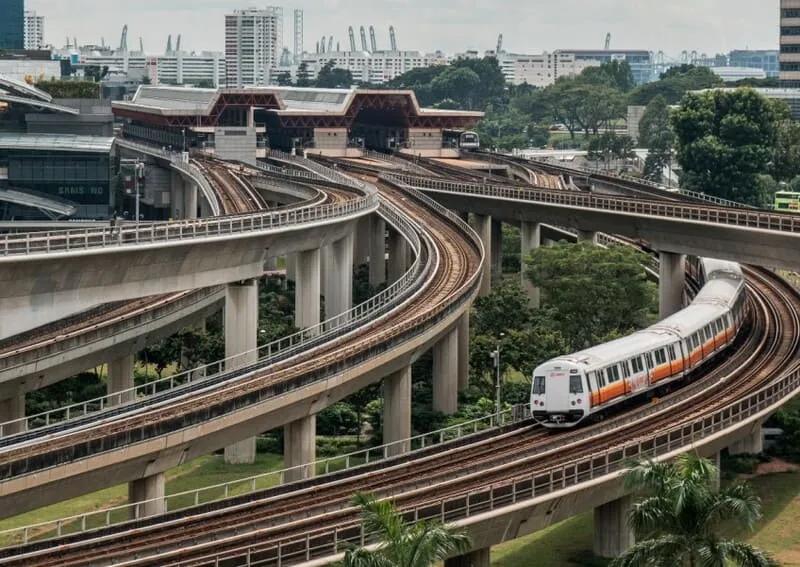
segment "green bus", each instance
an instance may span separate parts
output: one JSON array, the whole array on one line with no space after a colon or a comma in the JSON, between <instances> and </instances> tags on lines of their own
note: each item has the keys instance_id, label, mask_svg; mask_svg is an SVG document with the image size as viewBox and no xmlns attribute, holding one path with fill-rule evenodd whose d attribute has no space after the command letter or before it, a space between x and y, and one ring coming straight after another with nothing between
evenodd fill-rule
<instances>
[{"instance_id":1,"label":"green bus","mask_svg":"<svg viewBox=\"0 0 800 567\"><path fill-rule=\"evenodd\" d=\"M779 211L788 212L800 213L800 192L783 191L775 192L774 205L774 209Z\"/></svg>"}]
</instances>

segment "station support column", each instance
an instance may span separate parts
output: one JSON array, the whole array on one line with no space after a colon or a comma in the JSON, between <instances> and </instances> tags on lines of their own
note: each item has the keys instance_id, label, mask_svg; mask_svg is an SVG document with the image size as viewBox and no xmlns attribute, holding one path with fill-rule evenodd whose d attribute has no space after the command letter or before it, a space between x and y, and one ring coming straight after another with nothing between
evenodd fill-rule
<instances>
[{"instance_id":1,"label":"station support column","mask_svg":"<svg viewBox=\"0 0 800 567\"><path fill-rule=\"evenodd\" d=\"M19 394L9 398L0 400L0 423L4 424L2 434L5 436L23 432L27 429L27 422L21 419L25 417L25 394ZM5 425L13 420L14 424Z\"/></svg>"},{"instance_id":2,"label":"station support column","mask_svg":"<svg viewBox=\"0 0 800 567\"><path fill-rule=\"evenodd\" d=\"M198 188L196 184L192 182L184 182L184 203L185 219L196 219L198 215Z\"/></svg>"},{"instance_id":3,"label":"station support column","mask_svg":"<svg viewBox=\"0 0 800 567\"><path fill-rule=\"evenodd\" d=\"M459 381L458 372L459 368L458 327L454 326L445 333L433 347L433 409L444 414L453 414L457 412L458 407L458 389Z\"/></svg>"},{"instance_id":4,"label":"station support column","mask_svg":"<svg viewBox=\"0 0 800 567\"><path fill-rule=\"evenodd\" d=\"M659 317L663 319L675 313L681 309L683 305L683 294L685 279L685 255L660 251L659 254Z\"/></svg>"},{"instance_id":5,"label":"station support column","mask_svg":"<svg viewBox=\"0 0 800 567\"><path fill-rule=\"evenodd\" d=\"M521 224L521 279L522 287L529 297L531 306L537 310L540 306L540 290L532 284L526 275L527 268L526 259L532 249L539 248L541 236L541 227L539 223L526 222L524 220Z\"/></svg>"},{"instance_id":6,"label":"station support column","mask_svg":"<svg viewBox=\"0 0 800 567\"><path fill-rule=\"evenodd\" d=\"M475 229L483 245L485 256L483 267L483 272L480 285L479 296L483 297L491 294L492 258L492 220L491 216L475 214Z\"/></svg>"},{"instance_id":7,"label":"station support column","mask_svg":"<svg viewBox=\"0 0 800 567\"><path fill-rule=\"evenodd\" d=\"M383 441L385 445L393 444L388 449L388 455L392 456L404 453L409 450L406 440L411 437L411 402L412 380L411 367L407 366L384 378L383 383L384 404L383 415Z\"/></svg>"},{"instance_id":8,"label":"station support column","mask_svg":"<svg viewBox=\"0 0 800 567\"><path fill-rule=\"evenodd\" d=\"M134 394L132 390L135 384L134 377L134 355L130 354L108 362L107 387L107 393L110 405L118 405L134 400Z\"/></svg>"},{"instance_id":9,"label":"station support column","mask_svg":"<svg viewBox=\"0 0 800 567\"><path fill-rule=\"evenodd\" d=\"M485 548L474 550L466 554L447 559L444 563L444 567L490 567L490 548Z\"/></svg>"},{"instance_id":10,"label":"station support column","mask_svg":"<svg viewBox=\"0 0 800 567\"><path fill-rule=\"evenodd\" d=\"M326 319L337 316L350 310L352 306L353 286L353 233L347 235L331 244L324 260L325 264L324 292L325 302L325 315Z\"/></svg>"},{"instance_id":11,"label":"station support column","mask_svg":"<svg viewBox=\"0 0 800 567\"><path fill-rule=\"evenodd\" d=\"M224 318L226 369L238 368L254 362L258 356L256 349L257 345L258 319L258 285L256 279L250 279L239 282L228 284L226 291ZM251 463L255 462L256 448L256 440L254 436L226 447L224 451L225 462L234 464Z\"/></svg>"},{"instance_id":12,"label":"station support column","mask_svg":"<svg viewBox=\"0 0 800 567\"><path fill-rule=\"evenodd\" d=\"M627 518L633 502L632 496L624 496L618 499L594 508L594 535L593 546L595 555L606 558L616 558L634 544L634 535L628 524Z\"/></svg>"},{"instance_id":13,"label":"station support column","mask_svg":"<svg viewBox=\"0 0 800 567\"><path fill-rule=\"evenodd\" d=\"M284 425L284 467L294 469L286 473L284 480L290 482L315 476L313 464L316 458L316 415L309 415ZM320 249L299 252L296 256L296 291L295 324L298 328L303 329L315 326L320 323ZM334 274L329 274L327 280L334 279Z\"/></svg>"},{"instance_id":14,"label":"station support column","mask_svg":"<svg viewBox=\"0 0 800 567\"><path fill-rule=\"evenodd\" d=\"M578 229L577 232L578 238L578 242L590 242L597 245L597 231L592 231L582 230Z\"/></svg>"},{"instance_id":15,"label":"station support column","mask_svg":"<svg viewBox=\"0 0 800 567\"><path fill-rule=\"evenodd\" d=\"M492 279L493 283L498 282L502 279L502 242L503 238L502 225L501 221L493 218L491 224L491 247Z\"/></svg>"},{"instance_id":16,"label":"station support column","mask_svg":"<svg viewBox=\"0 0 800 567\"><path fill-rule=\"evenodd\" d=\"M356 232L354 244L354 267L357 267L368 262L370 251L370 231L371 223L369 217L360 217L356 226Z\"/></svg>"},{"instance_id":17,"label":"station support column","mask_svg":"<svg viewBox=\"0 0 800 567\"><path fill-rule=\"evenodd\" d=\"M185 211L184 208L184 182L180 173L174 170L172 170L170 177L170 217L174 219L180 219L184 218Z\"/></svg>"},{"instance_id":18,"label":"station support column","mask_svg":"<svg viewBox=\"0 0 800 567\"><path fill-rule=\"evenodd\" d=\"M465 391L469 385L470 331L470 317L471 305L465 309L463 315L459 318L457 336L458 348L458 359L457 382L458 391Z\"/></svg>"},{"instance_id":19,"label":"station support column","mask_svg":"<svg viewBox=\"0 0 800 567\"><path fill-rule=\"evenodd\" d=\"M166 509L165 506L165 476L163 471L144 478L131 481L128 488L128 500L130 504L138 504L130 509L130 515L131 519L141 518L164 513Z\"/></svg>"},{"instance_id":20,"label":"station support column","mask_svg":"<svg viewBox=\"0 0 800 567\"><path fill-rule=\"evenodd\" d=\"M743 455L756 455L763 452L763 433L761 425L758 425L744 437L731 444L728 448L728 452L730 456Z\"/></svg>"},{"instance_id":21,"label":"station support column","mask_svg":"<svg viewBox=\"0 0 800 567\"><path fill-rule=\"evenodd\" d=\"M375 288L386 281L386 257L385 234L385 221L377 215L373 215L371 219L369 245L369 284Z\"/></svg>"}]
</instances>

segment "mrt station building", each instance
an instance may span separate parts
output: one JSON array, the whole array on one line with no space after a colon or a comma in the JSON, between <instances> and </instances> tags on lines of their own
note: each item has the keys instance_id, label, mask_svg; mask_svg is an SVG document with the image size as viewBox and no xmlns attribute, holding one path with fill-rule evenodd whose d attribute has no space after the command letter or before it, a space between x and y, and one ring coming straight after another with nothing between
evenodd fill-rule
<instances>
[{"instance_id":1,"label":"mrt station building","mask_svg":"<svg viewBox=\"0 0 800 567\"><path fill-rule=\"evenodd\" d=\"M126 137L170 147L174 150L205 149L221 158L247 161L266 156L268 148L341 157L355 157L361 155L364 149L403 152L426 157L458 157L457 139L459 132L472 129L482 116L483 112L445 110L420 108L414 92L409 90L325 89L290 87L267 87L211 89L141 86L130 101L111 103L116 120L123 122L123 132Z\"/></svg>"}]
</instances>

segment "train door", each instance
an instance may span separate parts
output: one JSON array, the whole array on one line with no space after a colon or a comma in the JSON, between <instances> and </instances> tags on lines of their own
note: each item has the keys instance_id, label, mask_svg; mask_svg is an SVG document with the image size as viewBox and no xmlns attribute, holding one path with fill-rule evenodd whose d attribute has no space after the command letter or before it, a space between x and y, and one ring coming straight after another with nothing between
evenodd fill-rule
<instances>
[{"instance_id":1,"label":"train door","mask_svg":"<svg viewBox=\"0 0 800 567\"><path fill-rule=\"evenodd\" d=\"M655 376L653 375L653 371L655 367L653 359L652 353L648 352L644 356L646 368L646 372L648 377L648 383L652 384L655 380Z\"/></svg>"},{"instance_id":2,"label":"train door","mask_svg":"<svg viewBox=\"0 0 800 567\"><path fill-rule=\"evenodd\" d=\"M682 373L684 369L683 366L683 358L680 353L679 349L681 349L678 342L667 347L667 352L670 364L670 371L672 376L676 377Z\"/></svg>"}]
</instances>

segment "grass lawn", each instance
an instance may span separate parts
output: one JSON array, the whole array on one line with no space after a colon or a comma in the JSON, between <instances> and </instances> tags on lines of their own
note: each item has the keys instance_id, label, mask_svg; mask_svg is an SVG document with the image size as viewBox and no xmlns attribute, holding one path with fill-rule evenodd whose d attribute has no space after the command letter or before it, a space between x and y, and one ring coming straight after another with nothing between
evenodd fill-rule
<instances>
[{"instance_id":1,"label":"grass lawn","mask_svg":"<svg viewBox=\"0 0 800 567\"><path fill-rule=\"evenodd\" d=\"M752 532L737 530L728 535L743 540L772 554L785 567L800 567L800 472L771 474L754 478L749 481L762 499L762 511L764 518L760 525ZM599 567L607 564L602 560L592 556L593 514L589 513L565 521L525 537L510 541L492 548L491 563L493 567Z\"/></svg>"}]
</instances>

